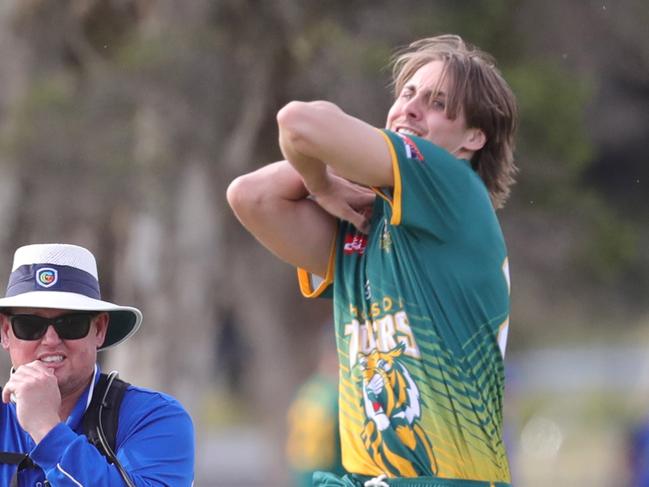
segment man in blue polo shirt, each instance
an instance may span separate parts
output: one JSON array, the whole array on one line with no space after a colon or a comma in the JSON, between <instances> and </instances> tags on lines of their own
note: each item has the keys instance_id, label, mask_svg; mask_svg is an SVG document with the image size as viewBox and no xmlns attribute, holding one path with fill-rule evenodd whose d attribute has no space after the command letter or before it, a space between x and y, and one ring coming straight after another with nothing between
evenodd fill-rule
<instances>
[{"instance_id":1,"label":"man in blue polo shirt","mask_svg":"<svg viewBox=\"0 0 649 487\"><path fill-rule=\"evenodd\" d=\"M93 255L83 247L60 244L40 244L21 247L16 252L5 298L0 299L0 329L2 346L10 355L12 366L10 378L2 388L2 402L0 406L0 451L5 463L0 463L0 486L94 486L155 485L192 486L194 472L194 432L191 418L179 402L165 394L128 385L121 402L112 458L89 442L84 430L84 417L92 408L101 385L96 352L118 344L130 337L140 326L142 315L137 308L121 306L101 300L96 263ZM16 465L6 459L13 456L22 460Z\"/></svg>"}]
</instances>

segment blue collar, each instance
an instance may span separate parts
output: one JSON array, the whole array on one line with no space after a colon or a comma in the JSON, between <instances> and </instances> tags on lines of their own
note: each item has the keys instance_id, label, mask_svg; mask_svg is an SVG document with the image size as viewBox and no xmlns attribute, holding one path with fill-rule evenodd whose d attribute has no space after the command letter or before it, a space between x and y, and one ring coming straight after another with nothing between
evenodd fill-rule
<instances>
[{"instance_id":1,"label":"blue collar","mask_svg":"<svg viewBox=\"0 0 649 487\"><path fill-rule=\"evenodd\" d=\"M91 402L94 389L99 380L100 374L100 367L95 363L93 378L89 386L84 391L79 398L69 416L65 422L70 428L76 431L80 428L82 419Z\"/></svg>"}]
</instances>

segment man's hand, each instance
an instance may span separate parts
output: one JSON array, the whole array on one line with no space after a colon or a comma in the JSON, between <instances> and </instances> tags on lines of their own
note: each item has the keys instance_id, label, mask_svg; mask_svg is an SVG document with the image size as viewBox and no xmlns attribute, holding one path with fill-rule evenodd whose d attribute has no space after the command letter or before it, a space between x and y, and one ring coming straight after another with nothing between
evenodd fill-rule
<instances>
[{"instance_id":1,"label":"man's hand","mask_svg":"<svg viewBox=\"0 0 649 487\"><path fill-rule=\"evenodd\" d=\"M329 170L326 177L317 188L307 188L310 192L313 199L325 210L330 214L343 220L348 221L354 225L360 231L367 233L369 228L369 218L371 214L371 209L376 196L374 192L366 187L358 185L334 174Z\"/></svg>"},{"instance_id":2,"label":"man's hand","mask_svg":"<svg viewBox=\"0 0 649 487\"><path fill-rule=\"evenodd\" d=\"M2 399L5 404L14 399L16 404L17 418L22 428L29 433L33 440L37 443L55 426L61 421L58 414L61 403L61 398L57 379L53 371L39 361L35 361L18 367L4 386L2 390Z\"/></svg>"}]
</instances>

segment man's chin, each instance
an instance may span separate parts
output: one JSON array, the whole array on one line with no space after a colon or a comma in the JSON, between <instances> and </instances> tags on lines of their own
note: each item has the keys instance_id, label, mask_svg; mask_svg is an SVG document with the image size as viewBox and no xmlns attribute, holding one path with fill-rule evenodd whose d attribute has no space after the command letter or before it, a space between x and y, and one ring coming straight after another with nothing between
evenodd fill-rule
<instances>
[{"instance_id":1,"label":"man's chin","mask_svg":"<svg viewBox=\"0 0 649 487\"><path fill-rule=\"evenodd\" d=\"M60 368L49 368L52 372L56 378L59 385L60 388L62 384L66 382L67 377L66 372L59 367Z\"/></svg>"}]
</instances>

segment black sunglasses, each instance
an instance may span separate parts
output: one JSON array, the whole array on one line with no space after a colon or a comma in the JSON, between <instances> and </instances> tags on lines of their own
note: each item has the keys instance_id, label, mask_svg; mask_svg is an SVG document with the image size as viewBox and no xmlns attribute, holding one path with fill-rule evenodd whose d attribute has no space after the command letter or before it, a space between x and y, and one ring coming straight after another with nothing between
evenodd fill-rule
<instances>
[{"instance_id":1,"label":"black sunglasses","mask_svg":"<svg viewBox=\"0 0 649 487\"><path fill-rule=\"evenodd\" d=\"M89 312L79 312L66 314L53 318L48 318L30 314L21 314L7 315L11 323L14 335L19 339L33 341L42 338L45 334L49 326L52 325L60 339L67 340L75 340L83 338L88 335L93 318L97 316L97 313Z\"/></svg>"}]
</instances>

